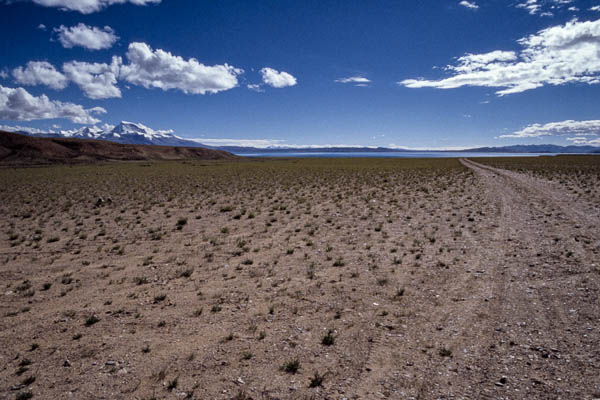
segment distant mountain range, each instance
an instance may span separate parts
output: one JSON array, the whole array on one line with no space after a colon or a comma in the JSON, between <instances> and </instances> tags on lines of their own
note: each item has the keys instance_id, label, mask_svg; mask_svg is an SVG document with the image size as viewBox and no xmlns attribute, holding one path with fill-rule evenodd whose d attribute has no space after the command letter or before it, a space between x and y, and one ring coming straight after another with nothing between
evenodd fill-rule
<instances>
[{"instance_id":1,"label":"distant mountain range","mask_svg":"<svg viewBox=\"0 0 600 400\"><path fill-rule=\"evenodd\" d=\"M115 127L100 128L95 126L81 128L76 130L52 132L35 132L23 130L14 132L36 137L89 139L102 140L124 144L169 146L188 147L201 147L211 149L222 150L237 154L268 153L286 153L290 152L303 153L334 153L357 152L370 153L393 152L421 152L430 150L413 150L397 148L374 147L291 147L281 146L264 148L235 146L212 146L203 144L196 141L182 138L175 135L170 131L154 130L142 124L123 121ZM586 146L563 146L547 144L539 145L518 145L495 147L483 147L467 149L453 152L504 153L546 153L551 154L600 153L600 147ZM437 152L449 152L444 150Z\"/></svg>"},{"instance_id":2,"label":"distant mountain range","mask_svg":"<svg viewBox=\"0 0 600 400\"><path fill-rule=\"evenodd\" d=\"M586 146L563 146L547 144L541 145L520 145L496 147L485 147L457 150L415 150L398 148L372 147L313 147L309 148L277 147L261 148L251 147L227 146L211 147L213 148L223 150L239 155L261 153L303 153L349 153L353 152L362 153L407 153L436 152L445 153L449 152L456 153L527 153L562 154L579 154L600 153L600 147Z\"/></svg>"},{"instance_id":3,"label":"distant mountain range","mask_svg":"<svg viewBox=\"0 0 600 400\"><path fill-rule=\"evenodd\" d=\"M50 138L52 137L41 138L9 132L0 131L0 165L12 165L63 164L84 163L108 161L152 160L212 160L237 159L240 158L224 151L195 147L139 145L140 144L123 144L105 140L83 139L70 137Z\"/></svg>"},{"instance_id":4,"label":"distant mountain range","mask_svg":"<svg viewBox=\"0 0 600 400\"><path fill-rule=\"evenodd\" d=\"M186 140L175 135L170 131L157 131L142 124L123 121L116 126L103 129L95 126L85 127L75 130L52 132L32 132L24 130L18 130L13 132L36 137L49 138L63 138L103 140L123 144L150 145L187 147L207 147L190 140Z\"/></svg>"}]
</instances>

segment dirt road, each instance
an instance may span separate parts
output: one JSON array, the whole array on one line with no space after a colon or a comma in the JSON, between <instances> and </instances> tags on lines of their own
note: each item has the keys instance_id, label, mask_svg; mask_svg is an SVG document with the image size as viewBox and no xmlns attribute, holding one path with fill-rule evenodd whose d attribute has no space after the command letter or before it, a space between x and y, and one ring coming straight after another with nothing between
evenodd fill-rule
<instances>
[{"instance_id":1,"label":"dirt road","mask_svg":"<svg viewBox=\"0 0 600 400\"><path fill-rule=\"evenodd\" d=\"M464 237L464 246L478 249L466 263L452 267L455 272L442 280L423 281L422 296L407 300L405 307L415 311L397 333L386 334L375 340L366 371L355 387L363 398L385 397L402 398L460 398L529 399L536 398L591 399L600 397L600 340L599 265L599 212L573 200L559 188L526 175L488 167L468 160L460 160L464 165L473 170L482 183L487 201L493 206L494 214L484 216L488 226Z\"/></svg>"}]
</instances>

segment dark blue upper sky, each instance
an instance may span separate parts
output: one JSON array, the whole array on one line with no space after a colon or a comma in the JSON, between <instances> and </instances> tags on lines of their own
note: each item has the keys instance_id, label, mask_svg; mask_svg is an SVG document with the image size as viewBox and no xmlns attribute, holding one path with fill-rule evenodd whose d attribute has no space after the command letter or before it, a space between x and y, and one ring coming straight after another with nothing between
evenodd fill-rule
<instances>
[{"instance_id":1,"label":"dark blue upper sky","mask_svg":"<svg viewBox=\"0 0 600 400\"><path fill-rule=\"evenodd\" d=\"M445 1L283 0L256 1L202 0L54 0L0 1L0 125L53 129L71 129L88 124L115 124L122 120L140 122L155 129L173 129L180 137L237 140L244 143L325 144L442 148L523 143L597 143L600 132L600 16L600 0Z\"/></svg>"}]
</instances>

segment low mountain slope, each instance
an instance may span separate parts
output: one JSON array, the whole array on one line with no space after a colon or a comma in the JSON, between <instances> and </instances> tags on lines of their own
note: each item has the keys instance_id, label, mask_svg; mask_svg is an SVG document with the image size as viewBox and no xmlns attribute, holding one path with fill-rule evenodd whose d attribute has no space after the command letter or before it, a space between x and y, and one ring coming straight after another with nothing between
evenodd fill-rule
<instances>
[{"instance_id":1,"label":"low mountain slope","mask_svg":"<svg viewBox=\"0 0 600 400\"><path fill-rule=\"evenodd\" d=\"M125 161L132 160L171 160L194 159L210 160L233 159L237 157L225 151L207 149L198 147L183 147L144 145L122 144L107 141L69 138L39 138L7 132L0 131L0 163L22 165L30 164L63 163L74 163L115 160Z\"/></svg>"}]
</instances>

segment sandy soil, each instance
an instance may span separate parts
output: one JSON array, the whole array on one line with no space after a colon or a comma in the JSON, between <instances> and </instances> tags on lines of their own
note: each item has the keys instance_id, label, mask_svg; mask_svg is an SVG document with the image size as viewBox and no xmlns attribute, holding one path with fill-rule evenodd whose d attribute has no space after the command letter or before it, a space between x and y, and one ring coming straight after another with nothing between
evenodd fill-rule
<instances>
[{"instance_id":1,"label":"sandy soil","mask_svg":"<svg viewBox=\"0 0 600 400\"><path fill-rule=\"evenodd\" d=\"M567 192L562 184L465 160L408 161L404 160L302 160L236 163L105 166L0 171L2 228L0 276L4 283L0 308L0 398L110 399L194 398L201 399L589 399L600 398L599 206Z\"/></svg>"}]
</instances>

